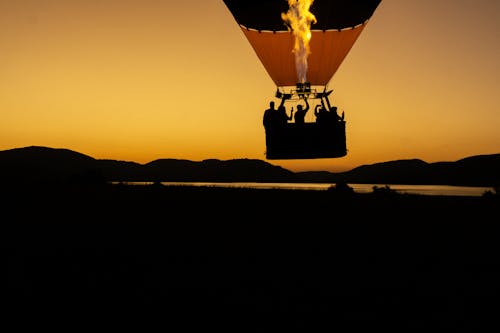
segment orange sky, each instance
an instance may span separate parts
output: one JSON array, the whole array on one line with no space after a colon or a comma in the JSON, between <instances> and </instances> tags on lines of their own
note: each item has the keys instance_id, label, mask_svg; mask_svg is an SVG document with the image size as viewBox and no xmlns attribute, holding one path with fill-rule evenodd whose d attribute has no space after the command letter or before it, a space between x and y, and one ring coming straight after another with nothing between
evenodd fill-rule
<instances>
[{"instance_id":1,"label":"orange sky","mask_svg":"<svg viewBox=\"0 0 500 333\"><path fill-rule=\"evenodd\" d=\"M248 158L265 160L265 144L262 114L277 89L222 0L173 1L169 0L0 0L0 150L34 145L71 149L99 159L113 159L146 163L159 158L177 158L190 160ZM418 158L428 162L451 161L472 155L500 153L500 114L498 110L500 87L500 0L383 0L351 51L328 85L333 91L331 101L345 112L348 155L341 158L305 160L273 160L268 162L295 171L309 170L346 171L360 165L399 159Z\"/></svg>"}]
</instances>

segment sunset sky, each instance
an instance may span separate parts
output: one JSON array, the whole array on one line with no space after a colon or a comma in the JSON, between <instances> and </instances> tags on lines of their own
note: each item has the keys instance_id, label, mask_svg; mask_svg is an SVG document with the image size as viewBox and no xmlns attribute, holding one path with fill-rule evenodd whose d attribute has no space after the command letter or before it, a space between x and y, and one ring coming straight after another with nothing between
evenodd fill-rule
<instances>
[{"instance_id":1,"label":"sunset sky","mask_svg":"<svg viewBox=\"0 0 500 333\"><path fill-rule=\"evenodd\" d=\"M0 0L0 150L34 145L70 149L100 159L112 159L145 163L161 158L174 158L191 160L248 158L265 160L265 141L262 114L274 97L276 87L222 0ZM429 162L453 161L472 155L500 153L500 0L383 0L347 57L328 85L334 91L330 99L345 114L348 155L341 158L304 160L271 160L267 162L295 171L311 170L346 171L361 165L393 160L416 158ZM311 111L306 120L315 120Z\"/></svg>"}]
</instances>

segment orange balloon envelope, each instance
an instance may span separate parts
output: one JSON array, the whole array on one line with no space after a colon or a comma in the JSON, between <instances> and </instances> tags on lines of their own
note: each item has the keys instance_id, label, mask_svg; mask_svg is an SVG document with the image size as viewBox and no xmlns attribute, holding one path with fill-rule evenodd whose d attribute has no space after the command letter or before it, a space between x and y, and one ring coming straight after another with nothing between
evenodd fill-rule
<instances>
[{"instance_id":1,"label":"orange balloon envelope","mask_svg":"<svg viewBox=\"0 0 500 333\"><path fill-rule=\"evenodd\" d=\"M381 0L314 0L309 11L315 16L316 22L311 24L310 53L307 60L307 80L311 85L326 86L340 66L375 11ZM281 15L289 10L288 0L224 0L224 2L240 27L269 75L277 87L294 86L298 83L298 78L293 51L295 40L294 35L286 24Z\"/></svg>"}]
</instances>

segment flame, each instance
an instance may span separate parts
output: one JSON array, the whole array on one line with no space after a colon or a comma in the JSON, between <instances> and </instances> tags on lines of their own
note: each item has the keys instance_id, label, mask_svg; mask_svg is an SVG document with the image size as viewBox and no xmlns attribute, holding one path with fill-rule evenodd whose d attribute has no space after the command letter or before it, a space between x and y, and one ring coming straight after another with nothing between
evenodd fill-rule
<instances>
[{"instance_id":1,"label":"flame","mask_svg":"<svg viewBox=\"0 0 500 333\"><path fill-rule=\"evenodd\" d=\"M282 13L281 16L289 28L293 33L295 37L294 47L292 52L295 54L296 70L297 71L298 83L303 83L307 82L308 57L310 53L309 42L311 38L311 28L310 30L311 23L317 23L316 18L309 10L314 0L287 0L289 5L289 9L287 13Z\"/></svg>"}]
</instances>

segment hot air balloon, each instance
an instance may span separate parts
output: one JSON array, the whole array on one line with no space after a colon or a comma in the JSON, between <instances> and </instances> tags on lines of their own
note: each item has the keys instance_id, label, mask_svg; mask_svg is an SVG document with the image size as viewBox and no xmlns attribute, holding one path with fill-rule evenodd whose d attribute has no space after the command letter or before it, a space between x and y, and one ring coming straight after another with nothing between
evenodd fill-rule
<instances>
[{"instance_id":1,"label":"hot air balloon","mask_svg":"<svg viewBox=\"0 0 500 333\"><path fill-rule=\"evenodd\" d=\"M382 0L223 0L270 77L276 86L275 97L287 102L298 103L309 100L320 102L323 107L332 109L329 98L332 91L328 89L328 84L349 52ZM267 159L299 159L344 157L347 153L345 130L345 120L342 118L328 124L319 124L318 121L299 124L292 122L278 128L265 125ZM304 31L297 21L308 24L308 30ZM299 38L305 38L300 43Z\"/></svg>"}]
</instances>

